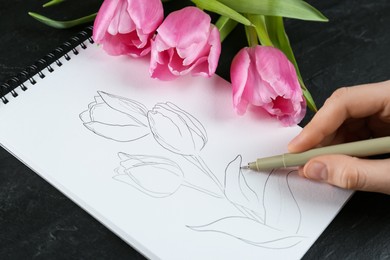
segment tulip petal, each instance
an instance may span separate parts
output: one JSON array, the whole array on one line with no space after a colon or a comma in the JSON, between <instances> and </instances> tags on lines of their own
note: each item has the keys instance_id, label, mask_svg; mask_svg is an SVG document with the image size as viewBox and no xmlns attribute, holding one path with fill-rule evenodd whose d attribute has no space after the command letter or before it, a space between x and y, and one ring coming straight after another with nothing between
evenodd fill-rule
<instances>
[{"instance_id":1,"label":"tulip petal","mask_svg":"<svg viewBox=\"0 0 390 260\"><path fill-rule=\"evenodd\" d=\"M237 53L233 60L231 64L231 68L230 72L232 84L233 101L233 105L236 111L240 115L245 113L250 100L251 100L250 94L250 90L246 88L246 83L248 80L249 75L248 74L251 61L248 53L245 48ZM242 97L245 92L245 96L249 95L248 99Z\"/></svg>"},{"instance_id":2,"label":"tulip petal","mask_svg":"<svg viewBox=\"0 0 390 260\"><path fill-rule=\"evenodd\" d=\"M124 183L127 184L148 195L155 198L164 198L172 195L175 191L173 192L151 191L146 189L135 180L130 177L126 174L118 174L114 176L113 175L113 179Z\"/></svg>"},{"instance_id":3,"label":"tulip petal","mask_svg":"<svg viewBox=\"0 0 390 260\"><path fill-rule=\"evenodd\" d=\"M118 96L107 93L101 91L97 91L100 96L108 106L117 111L125 114L133 119L135 123L139 124L140 125L146 126L148 125L147 116L146 118L147 112L147 108L142 104L134 100L132 100Z\"/></svg>"},{"instance_id":4,"label":"tulip petal","mask_svg":"<svg viewBox=\"0 0 390 260\"><path fill-rule=\"evenodd\" d=\"M87 123L91 121L89 110L86 110L82 112L82 114L81 112L79 116L80 118L83 122L83 123Z\"/></svg>"},{"instance_id":5,"label":"tulip petal","mask_svg":"<svg viewBox=\"0 0 390 260\"><path fill-rule=\"evenodd\" d=\"M174 11L167 16L162 24L157 31L158 33L164 40L169 46L185 49L192 44L207 41L210 25L211 17L196 7L190 6L182 9L178 11Z\"/></svg>"},{"instance_id":6,"label":"tulip petal","mask_svg":"<svg viewBox=\"0 0 390 260\"><path fill-rule=\"evenodd\" d=\"M104 0L95 19L93 29L93 37L94 41L99 43L103 39L110 24L113 16L117 7L117 1L111 0L106 0L105 2Z\"/></svg>"},{"instance_id":7,"label":"tulip petal","mask_svg":"<svg viewBox=\"0 0 390 260\"><path fill-rule=\"evenodd\" d=\"M111 19L111 21L107 29L107 32L111 35L115 35L119 33L121 34L125 34L130 32L135 29L135 25L134 24L131 20L128 13L127 12L127 8L128 4L127 1L119 1L116 7L116 9Z\"/></svg>"},{"instance_id":8,"label":"tulip petal","mask_svg":"<svg viewBox=\"0 0 390 260\"><path fill-rule=\"evenodd\" d=\"M204 232L206 231L224 234L235 238L241 241L252 245L266 248L279 249L290 248L300 243L305 237L277 230L261 223L245 217L237 217L233 216L231 217L226 217L205 225L199 226L187 226L192 230Z\"/></svg>"},{"instance_id":9,"label":"tulip petal","mask_svg":"<svg viewBox=\"0 0 390 260\"><path fill-rule=\"evenodd\" d=\"M185 120L176 113L170 109L170 108L159 103L152 109L154 110L148 112L149 125L155 139L161 146L170 151L179 154L188 155L192 155L196 150L196 143L195 143L191 132Z\"/></svg>"},{"instance_id":10,"label":"tulip petal","mask_svg":"<svg viewBox=\"0 0 390 260\"><path fill-rule=\"evenodd\" d=\"M143 155L131 155L123 153L118 153L119 158L121 159L120 166L115 170L117 174L113 179L123 182L132 186L146 194L153 197L160 198L169 196L175 193L180 187L183 181L183 172L179 166L173 161L163 157Z\"/></svg>"},{"instance_id":11,"label":"tulip petal","mask_svg":"<svg viewBox=\"0 0 390 260\"><path fill-rule=\"evenodd\" d=\"M161 23L163 19L164 14L163 12L163 8L161 0L147 0L149 1L141 0L131 0L133 1L128 1L129 3L127 11L131 16L132 21L133 21L138 29L144 34L148 34L153 33L156 29Z\"/></svg>"},{"instance_id":12,"label":"tulip petal","mask_svg":"<svg viewBox=\"0 0 390 260\"><path fill-rule=\"evenodd\" d=\"M161 146L175 153L183 155L193 155L198 153L204 147L207 142L207 134L202 124L193 116L172 103L168 102L156 104L152 110L148 112L148 118L150 127L154 137Z\"/></svg>"},{"instance_id":13,"label":"tulip petal","mask_svg":"<svg viewBox=\"0 0 390 260\"><path fill-rule=\"evenodd\" d=\"M190 6L177 11L170 13L158 29L158 33L156 37L152 42L151 49L152 54L149 71L152 77L164 80L169 80L182 75L185 75L191 72L194 75L199 75L208 77L215 73L220 54L221 44L218 30L211 22L210 16L196 7Z\"/></svg>"},{"instance_id":14,"label":"tulip petal","mask_svg":"<svg viewBox=\"0 0 390 260\"><path fill-rule=\"evenodd\" d=\"M133 161L133 166L137 166L141 164L146 165L157 165L155 164L163 165L167 165L174 166L177 170L177 171L182 173L182 171L180 167L173 161L167 158L158 156L144 155L134 155L122 153L118 153L119 158L123 161Z\"/></svg>"},{"instance_id":15,"label":"tulip petal","mask_svg":"<svg viewBox=\"0 0 390 260\"><path fill-rule=\"evenodd\" d=\"M102 5L98 13L94 23L93 38L96 42L103 45L103 49L110 55L121 55L126 54L135 57L144 56L150 52L150 40L154 35L157 28L163 20L163 8L160 0L150 0L146 1L140 0L105 0Z\"/></svg>"},{"instance_id":16,"label":"tulip petal","mask_svg":"<svg viewBox=\"0 0 390 260\"><path fill-rule=\"evenodd\" d=\"M265 215L265 224L283 230L295 233L299 231L301 223L301 212L298 204L293 194L288 181L289 176L291 173L286 174L271 172L265 184L264 197L264 206L266 210Z\"/></svg>"},{"instance_id":17,"label":"tulip petal","mask_svg":"<svg viewBox=\"0 0 390 260\"><path fill-rule=\"evenodd\" d=\"M84 123L85 127L96 134L108 139L110 139L121 142L127 142L136 140L144 137L150 133L149 128L137 125L127 125L123 126L106 124L99 122L90 122L88 123Z\"/></svg>"},{"instance_id":18,"label":"tulip petal","mask_svg":"<svg viewBox=\"0 0 390 260\"><path fill-rule=\"evenodd\" d=\"M306 105L294 66L280 50L276 48L267 46L256 46L254 47L242 48L233 60L231 67L231 76L233 95L233 104L238 114L244 114L249 103L263 108L271 115L277 118L285 125L292 125L298 123L303 117L306 111Z\"/></svg>"},{"instance_id":19,"label":"tulip petal","mask_svg":"<svg viewBox=\"0 0 390 260\"><path fill-rule=\"evenodd\" d=\"M126 126L127 125L137 125L138 123L134 121L133 117L130 116L126 114L118 112L119 111L114 110L105 103L99 103L101 104L96 104L92 106L89 110L89 114L90 120L85 123L92 122L101 122L110 125Z\"/></svg>"},{"instance_id":20,"label":"tulip petal","mask_svg":"<svg viewBox=\"0 0 390 260\"><path fill-rule=\"evenodd\" d=\"M181 116L188 126L195 134L202 139L202 149L207 142L207 134L206 130L199 120L189 113L174 104L170 102L166 102L164 105L164 103L160 104L167 107L176 113Z\"/></svg>"},{"instance_id":21,"label":"tulip petal","mask_svg":"<svg viewBox=\"0 0 390 260\"><path fill-rule=\"evenodd\" d=\"M208 71L208 75L210 75L214 74L217 68L221 51L221 45L220 34L218 30L218 28L213 25L211 25L211 30L210 35L208 40L208 44L211 46L210 51L208 58L208 65L209 63Z\"/></svg>"}]
</instances>

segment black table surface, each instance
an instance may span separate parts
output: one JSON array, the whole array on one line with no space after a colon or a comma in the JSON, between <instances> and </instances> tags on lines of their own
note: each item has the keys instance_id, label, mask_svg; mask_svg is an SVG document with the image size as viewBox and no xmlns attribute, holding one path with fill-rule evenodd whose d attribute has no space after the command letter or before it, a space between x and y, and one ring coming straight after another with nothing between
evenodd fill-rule
<instances>
[{"instance_id":1,"label":"black table surface","mask_svg":"<svg viewBox=\"0 0 390 260\"><path fill-rule=\"evenodd\" d=\"M32 171L3 149L0 149L0 259L144 259L141 255ZM328 23L309 22L287 19L286 28L305 82L319 107L336 88L390 79L390 0L310 0L309 2L330 19ZM4 82L82 30L84 26L66 30L57 30L38 23L27 15L28 11L38 12L60 20L67 20L91 13L98 9L101 2L96 0L84 1L69 1L57 6L43 9L41 5L46 1L38 0L16 0L10 1L0 0L0 83ZM390 259L390 196L374 193L356 192L324 232L306 254L303 259ZM244 45L242 32L238 29L224 43L218 74L229 80L229 64L235 52ZM313 114L309 112L301 124L302 127L309 121Z\"/></svg>"}]
</instances>

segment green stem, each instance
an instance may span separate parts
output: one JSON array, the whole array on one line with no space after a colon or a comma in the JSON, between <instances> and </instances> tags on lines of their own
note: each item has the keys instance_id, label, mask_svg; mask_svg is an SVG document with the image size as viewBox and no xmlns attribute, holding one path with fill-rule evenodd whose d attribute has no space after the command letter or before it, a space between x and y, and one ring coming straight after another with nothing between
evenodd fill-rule
<instances>
[{"instance_id":1,"label":"green stem","mask_svg":"<svg viewBox=\"0 0 390 260\"><path fill-rule=\"evenodd\" d=\"M247 17L255 27L256 32L261 44L264 46L272 46L274 45L271 40L268 34L264 18L264 16L260 15L251 14L247 14Z\"/></svg>"},{"instance_id":2,"label":"green stem","mask_svg":"<svg viewBox=\"0 0 390 260\"><path fill-rule=\"evenodd\" d=\"M74 20L64 21L60 21L54 20L36 13L31 12L27 13L35 19L45 24L54 28L61 29L65 29L73 27L82 24L94 21L95 17L96 17L97 13L96 13L83 17Z\"/></svg>"},{"instance_id":3,"label":"green stem","mask_svg":"<svg viewBox=\"0 0 390 260\"><path fill-rule=\"evenodd\" d=\"M256 29L252 26L245 26L245 30L248 43L249 47L253 47L259 45L257 33L256 34Z\"/></svg>"}]
</instances>

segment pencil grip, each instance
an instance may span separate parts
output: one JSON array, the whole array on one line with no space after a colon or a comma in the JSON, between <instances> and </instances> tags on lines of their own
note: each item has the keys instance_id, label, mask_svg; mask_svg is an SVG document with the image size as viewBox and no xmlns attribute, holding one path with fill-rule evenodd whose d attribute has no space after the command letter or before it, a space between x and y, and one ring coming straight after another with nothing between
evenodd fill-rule
<instances>
[{"instance_id":1,"label":"pencil grip","mask_svg":"<svg viewBox=\"0 0 390 260\"><path fill-rule=\"evenodd\" d=\"M354 142L341 144L313 149L308 151L297 154L285 154L284 159L285 165L289 166L293 166L302 165L312 158L322 155L335 154L342 154L357 157L365 157L375 155L390 153L390 136L386 136L388 137L384 137Z\"/></svg>"}]
</instances>

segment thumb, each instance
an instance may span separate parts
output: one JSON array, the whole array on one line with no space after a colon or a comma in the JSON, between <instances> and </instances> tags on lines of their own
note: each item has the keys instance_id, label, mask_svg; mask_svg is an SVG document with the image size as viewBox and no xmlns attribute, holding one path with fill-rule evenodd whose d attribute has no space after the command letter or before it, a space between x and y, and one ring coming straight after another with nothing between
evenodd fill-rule
<instances>
[{"instance_id":1,"label":"thumb","mask_svg":"<svg viewBox=\"0 0 390 260\"><path fill-rule=\"evenodd\" d=\"M348 189L368 191L378 192L390 194L390 159L380 160L361 159L344 155L326 155L317 157L306 163L302 170L300 168L300 174L307 178L328 183L343 188Z\"/></svg>"}]
</instances>

